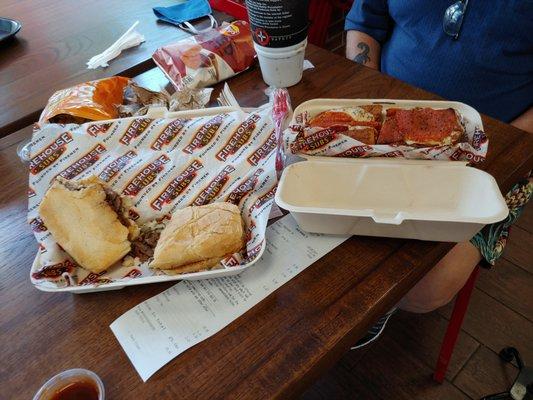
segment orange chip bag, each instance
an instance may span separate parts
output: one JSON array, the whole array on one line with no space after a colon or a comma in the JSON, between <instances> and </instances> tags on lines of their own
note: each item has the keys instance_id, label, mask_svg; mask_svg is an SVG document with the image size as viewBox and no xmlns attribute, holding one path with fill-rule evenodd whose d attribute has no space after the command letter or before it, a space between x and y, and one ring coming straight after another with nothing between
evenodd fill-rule
<instances>
[{"instance_id":1,"label":"orange chip bag","mask_svg":"<svg viewBox=\"0 0 533 400\"><path fill-rule=\"evenodd\" d=\"M69 122L81 123L90 120L102 120L118 118L118 113L117 106L123 103L124 88L131 82L128 78L118 76L88 82L55 92L50 98L40 117L39 122L41 124L48 122L71 123Z\"/></svg>"}]
</instances>

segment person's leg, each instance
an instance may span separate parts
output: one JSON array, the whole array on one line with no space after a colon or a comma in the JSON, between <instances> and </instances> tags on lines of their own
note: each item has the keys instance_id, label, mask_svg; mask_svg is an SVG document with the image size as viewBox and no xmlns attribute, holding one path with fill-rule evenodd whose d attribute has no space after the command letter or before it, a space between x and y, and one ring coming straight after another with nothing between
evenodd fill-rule
<instances>
[{"instance_id":1,"label":"person's leg","mask_svg":"<svg viewBox=\"0 0 533 400\"><path fill-rule=\"evenodd\" d=\"M424 313L432 311L450 302L457 292L462 288L475 267L481 260L482 256L479 250L469 242L457 243L438 263L403 297L399 304L399 308L406 311L418 313Z\"/></svg>"},{"instance_id":2,"label":"person's leg","mask_svg":"<svg viewBox=\"0 0 533 400\"><path fill-rule=\"evenodd\" d=\"M501 256L509 234L509 229L518 218L533 195L533 176L530 171L525 178L516 184L507 194L505 199L509 209L509 215L503 221L485 226L480 232L474 236L470 242L459 243L425 276L416 284L400 302L399 307L407 311L422 313L431 311L448 303L463 286L475 267L483 258L485 267L494 265L497 259Z\"/></svg>"},{"instance_id":3,"label":"person's leg","mask_svg":"<svg viewBox=\"0 0 533 400\"><path fill-rule=\"evenodd\" d=\"M411 290L398 304L399 308L413 312L421 313L431 311L448 303L464 285L475 267L481 260L483 266L490 268L502 254L509 234L509 229L520 215L524 207L533 196L533 175L530 171L526 177L516 184L506 196L506 200L509 210L509 214L506 219L500 222L486 226L472 238L470 242L459 243L418 283ZM383 331L386 323L396 308L395 308L378 320L375 326L369 330L367 335L356 344L355 348L359 348L375 340Z\"/></svg>"},{"instance_id":4,"label":"person's leg","mask_svg":"<svg viewBox=\"0 0 533 400\"><path fill-rule=\"evenodd\" d=\"M369 344L378 338L385 328L388 321L397 308L411 312L422 313L429 312L449 302L464 285L473 270L482 258L479 250L469 242L456 244L436 266L431 269L402 299L398 304L385 315L379 319L363 338L358 341L352 350L361 348Z\"/></svg>"}]
</instances>

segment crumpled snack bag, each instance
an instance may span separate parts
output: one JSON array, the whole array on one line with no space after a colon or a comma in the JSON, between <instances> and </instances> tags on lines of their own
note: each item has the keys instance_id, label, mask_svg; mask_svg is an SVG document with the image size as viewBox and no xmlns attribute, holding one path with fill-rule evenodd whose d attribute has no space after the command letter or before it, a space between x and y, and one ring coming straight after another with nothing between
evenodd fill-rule
<instances>
[{"instance_id":1,"label":"crumpled snack bag","mask_svg":"<svg viewBox=\"0 0 533 400\"><path fill-rule=\"evenodd\" d=\"M125 87L130 83L130 79L124 77L116 76L98 80L82 83L69 88L57 91L50 98L40 117L39 122L40 125L48 122L53 123L83 123L88 121L113 119L118 118L118 106L123 103L124 91Z\"/></svg>"}]
</instances>

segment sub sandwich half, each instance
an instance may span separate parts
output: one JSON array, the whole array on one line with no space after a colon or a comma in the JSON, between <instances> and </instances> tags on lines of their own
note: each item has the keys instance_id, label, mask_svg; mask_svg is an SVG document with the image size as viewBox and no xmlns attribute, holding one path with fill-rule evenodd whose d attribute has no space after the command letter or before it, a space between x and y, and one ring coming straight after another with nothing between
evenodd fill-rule
<instances>
[{"instance_id":1,"label":"sub sandwich half","mask_svg":"<svg viewBox=\"0 0 533 400\"><path fill-rule=\"evenodd\" d=\"M164 270L170 270L174 273L183 273L208 269L215 266L223 259L241 250L244 245L244 234L243 221L238 207L232 204L223 202L218 202L200 206L190 206L173 213L170 221L163 230L155 248L153 260L150 265L151 267Z\"/></svg>"},{"instance_id":2,"label":"sub sandwich half","mask_svg":"<svg viewBox=\"0 0 533 400\"><path fill-rule=\"evenodd\" d=\"M57 177L45 195L39 207L39 214L45 225L51 233L58 244L82 267L94 273L100 273L108 268L127 254L131 248L131 241L139 235L139 229L135 222L128 218L128 208L123 197L108 187L95 176L77 181L72 181Z\"/></svg>"}]
</instances>

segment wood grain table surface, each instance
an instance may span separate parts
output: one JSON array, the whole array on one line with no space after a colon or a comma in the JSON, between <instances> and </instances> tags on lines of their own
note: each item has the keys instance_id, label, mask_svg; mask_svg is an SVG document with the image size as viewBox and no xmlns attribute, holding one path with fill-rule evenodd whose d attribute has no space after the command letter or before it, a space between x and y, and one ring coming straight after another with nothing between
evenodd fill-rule
<instances>
[{"instance_id":1,"label":"wood grain table surface","mask_svg":"<svg viewBox=\"0 0 533 400\"><path fill-rule=\"evenodd\" d=\"M0 137L33 123L38 117L47 100L54 91L79 83L114 75L133 76L155 66L150 58L156 47L174 42L190 34L170 24L158 21L152 10L153 6L168 6L176 4L176 0L99 0L83 1L61 0L1 0L0 5L0 16L18 19L24 25L14 39L0 46ZM145 36L145 42L138 46L126 50L118 57L110 62L109 68L87 69L86 62L93 56L100 53L112 44L138 19L139 23L136 30ZM220 23L231 18L216 11L215 16ZM195 24L199 29L209 24L205 18Z\"/></svg>"},{"instance_id":2,"label":"wood grain table surface","mask_svg":"<svg viewBox=\"0 0 533 400\"><path fill-rule=\"evenodd\" d=\"M80 295L44 293L32 287L29 277L30 267L38 247L26 222L27 171L16 156L17 143L29 137L30 128L25 128L0 140L0 355L0 399L29 399L49 377L63 370L78 367L93 370L103 379L109 399L231 399L296 398L306 387L331 366L362 336L375 320L388 310L451 248L452 244L387 238L353 237L315 263L214 336L188 350L170 362L144 384L139 377L109 328L110 323L132 307L170 287L170 283L135 286L116 291ZM306 56L317 68L304 72L304 79L290 90L293 107L311 98L361 98L434 99L438 97L310 45ZM533 136L491 118L483 117L485 129L490 139L488 159L481 167L494 175L503 192L508 190L515 181L533 167ZM256 67L227 81L242 106L258 106L267 100L259 69ZM160 71L151 70L138 77L141 83L157 85L163 80Z\"/></svg>"}]
</instances>

